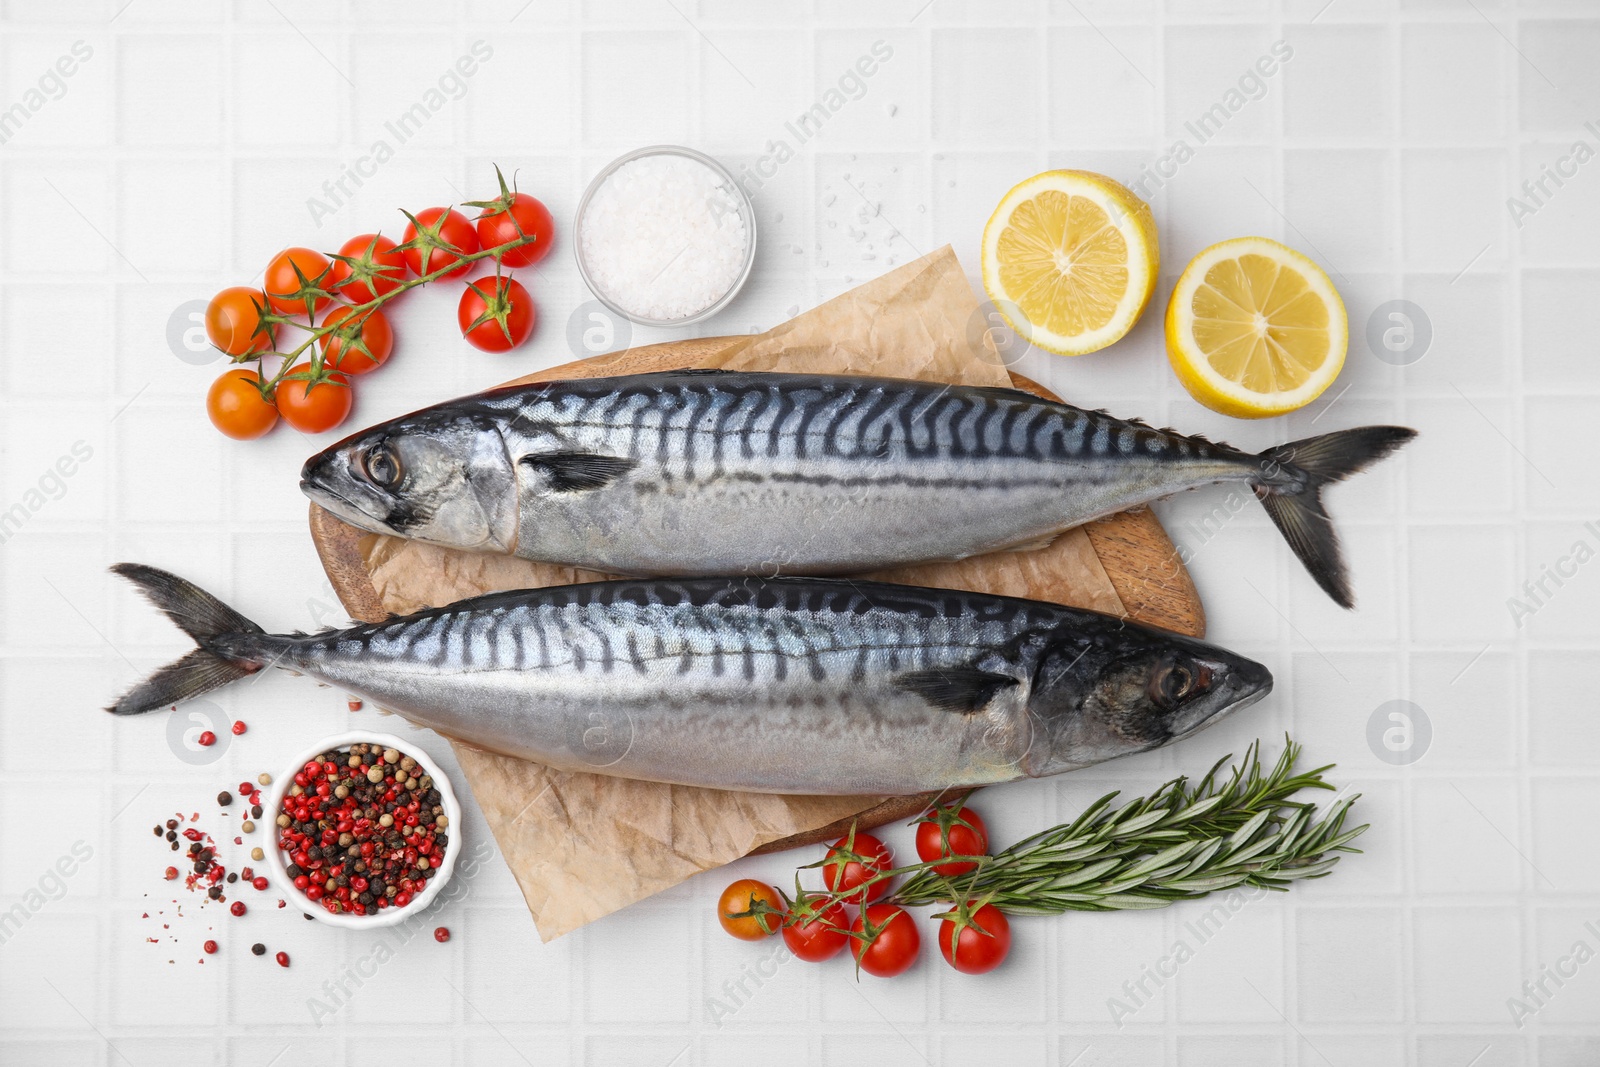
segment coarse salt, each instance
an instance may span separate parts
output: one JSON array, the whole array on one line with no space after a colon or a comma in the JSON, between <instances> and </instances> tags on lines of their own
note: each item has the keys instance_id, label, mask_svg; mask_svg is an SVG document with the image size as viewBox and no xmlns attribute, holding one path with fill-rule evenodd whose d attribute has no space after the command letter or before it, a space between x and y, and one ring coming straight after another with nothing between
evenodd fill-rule
<instances>
[{"instance_id":1,"label":"coarse salt","mask_svg":"<svg viewBox=\"0 0 1600 1067\"><path fill-rule=\"evenodd\" d=\"M749 236L738 201L723 175L697 160L676 154L656 154L632 160L617 168L592 195L585 210L578 236L588 277L599 292L632 317L664 321L688 318L717 302L737 285L743 272Z\"/></svg>"}]
</instances>

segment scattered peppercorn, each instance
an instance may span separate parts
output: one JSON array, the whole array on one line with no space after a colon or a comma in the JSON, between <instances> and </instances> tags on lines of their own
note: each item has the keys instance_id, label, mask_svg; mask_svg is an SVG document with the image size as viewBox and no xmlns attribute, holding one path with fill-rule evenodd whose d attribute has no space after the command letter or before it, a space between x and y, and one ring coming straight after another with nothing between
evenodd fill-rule
<instances>
[{"instance_id":1,"label":"scattered peppercorn","mask_svg":"<svg viewBox=\"0 0 1600 1067\"><path fill-rule=\"evenodd\" d=\"M282 967L288 968L290 964L289 955L283 951L278 951L275 957L277 963Z\"/></svg>"},{"instance_id":2,"label":"scattered peppercorn","mask_svg":"<svg viewBox=\"0 0 1600 1067\"><path fill-rule=\"evenodd\" d=\"M273 780L271 775L267 773L261 773L258 777L258 783L263 786L267 786L271 785Z\"/></svg>"},{"instance_id":3,"label":"scattered peppercorn","mask_svg":"<svg viewBox=\"0 0 1600 1067\"><path fill-rule=\"evenodd\" d=\"M198 744L203 747L209 747L215 744L216 740L216 735L211 731L203 731L197 739Z\"/></svg>"},{"instance_id":4,"label":"scattered peppercorn","mask_svg":"<svg viewBox=\"0 0 1600 1067\"><path fill-rule=\"evenodd\" d=\"M448 928L442 926L435 929L433 934L434 938L437 942L444 943L449 941L451 935Z\"/></svg>"},{"instance_id":5,"label":"scattered peppercorn","mask_svg":"<svg viewBox=\"0 0 1600 1067\"><path fill-rule=\"evenodd\" d=\"M240 828L243 833L252 833L256 829L254 822L249 819L242 821Z\"/></svg>"},{"instance_id":6,"label":"scattered peppercorn","mask_svg":"<svg viewBox=\"0 0 1600 1067\"><path fill-rule=\"evenodd\" d=\"M203 950L208 954L216 954L218 947L216 940L206 940L203 945Z\"/></svg>"},{"instance_id":7,"label":"scattered peppercorn","mask_svg":"<svg viewBox=\"0 0 1600 1067\"><path fill-rule=\"evenodd\" d=\"M252 849L250 854L253 861L260 861L264 860L265 853L259 846Z\"/></svg>"},{"instance_id":8,"label":"scattered peppercorn","mask_svg":"<svg viewBox=\"0 0 1600 1067\"><path fill-rule=\"evenodd\" d=\"M173 866L166 867L165 876L166 880L175 880L178 876L179 873L177 868Z\"/></svg>"},{"instance_id":9,"label":"scattered peppercorn","mask_svg":"<svg viewBox=\"0 0 1600 1067\"><path fill-rule=\"evenodd\" d=\"M244 721L240 720L233 722L231 729L234 735L241 735L247 732L248 727Z\"/></svg>"},{"instance_id":10,"label":"scattered peppercorn","mask_svg":"<svg viewBox=\"0 0 1600 1067\"><path fill-rule=\"evenodd\" d=\"M263 943L256 943L251 946L251 952L255 955L260 956L265 954L266 949Z\"/></svg>"},{"instance_id":11,"label":"scattered peppercorn","mask_svg":"<svg viewBox=\"0 0 1600 1067\"><path fill-rule=\"evenodd\" d=\"M269 885L269 880L264 876L258 876L253 879L252 884L255 889L259 891L263 891L267 889Z\"/></svg>"},{"instance_id":12,"label":"scattered peppercorn","mask_svg":"<svg viewBox=\"0 0 1600 1067\"><path fill-rule=\"evenodd\" d=\"M231 912L234 916L243 916L247 910L245 903L241 900L233 903L230 908Z\"/></svg>"}]
</instances>

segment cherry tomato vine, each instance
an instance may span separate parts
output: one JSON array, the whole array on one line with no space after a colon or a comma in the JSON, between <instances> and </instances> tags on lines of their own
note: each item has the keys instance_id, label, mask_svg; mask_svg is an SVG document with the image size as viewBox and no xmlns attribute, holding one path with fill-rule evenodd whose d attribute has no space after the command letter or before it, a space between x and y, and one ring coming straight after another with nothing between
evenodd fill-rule
<instances>
[{"instance_id":1,"label":"cherry tomato vine","mask_svg":"<svg viewBox=\"0 0 1600 1067\"><path fill-rule=\"evenodd\" d=\"M430 208L415 214L401 209L408 223L400 244L374 232L353 237L330 255L297 246L283 250L268 265L261 290L236 285L220 291L206 310L207 337L235 364L254 364L254 370L233 368L214 384L207 398L208 415L221 432L241 440L262 436L280 419L305 432L320 432L336 426L350 411L350 377L373 370L389 358L395 334L383 308L413 289L442 279L464 277L483 261L493 260L494 276L467 283L458 313L464 338L486 351L505 351L523 343L531 333L537 316L528 290L504 272L506 268L533 264L547 252L554 228L543 203L510 187L497 166L498 197L466 203L480 213L471 221L452 208ZM280 349L277 343L287 327L306 335L292 347ZM272 374L265 368L268 357L280 361Z\"/></svg>"}]
</instances>

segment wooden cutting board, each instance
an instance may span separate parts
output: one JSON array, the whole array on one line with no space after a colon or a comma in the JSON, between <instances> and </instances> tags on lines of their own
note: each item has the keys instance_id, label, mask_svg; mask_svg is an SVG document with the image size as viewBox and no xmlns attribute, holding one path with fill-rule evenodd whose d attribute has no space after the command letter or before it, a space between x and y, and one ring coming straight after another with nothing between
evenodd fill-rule
<instances>
[{"instance_id":1,"label":"wooden cutting board","mask_svg":"<svg viewBox=\"0 0 1600 1067\"><path fill-rule=\"evenodd\" d=\"M1191 579L1160 522L1149 509L1139 509L1087 524L1086 534L1128 617L1141 622L1199 638L1205 634L1204 612ZM349 525L313 503L309 509L312 540L335 592L353 619L378 622L389 615L368 571L366 548L376 536ZM682 340L630 349L563 365L506 383L519 384L563 378L609 376L694 367L708 354L724 349L736 338L720 337ZM890 798L854 818L863 830L911 817L927 807L929 796ZM840 823L768 843L755 851L766 853L832 839L846 831L849 819ZM1059 399L1037 383L1012 372L1014 386L1047 399ZM1063 589L1059 601L1071 602L1070 590Z\"/></svg>"}]
</instances>

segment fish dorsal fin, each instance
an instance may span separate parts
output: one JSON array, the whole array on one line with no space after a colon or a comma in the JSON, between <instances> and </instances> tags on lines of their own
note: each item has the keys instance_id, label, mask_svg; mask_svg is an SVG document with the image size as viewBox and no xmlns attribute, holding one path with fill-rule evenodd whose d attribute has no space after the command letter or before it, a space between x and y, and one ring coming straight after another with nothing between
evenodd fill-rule
<instances>
[{"instance_id":1,"label":"fish dorsal fin","mask_svg":"<svg viewBox=\"0 0 1600 1067\"><path fill-rule=\"evenodd\" d=\"M970 667L949 667L909 672L895 677L895 685L904 690L914 693L939 709L966 714L981 712L993 697L1003 690L1020 683L1015 677Z\"/></svg>"},{"instance_id":2,"label":"fish dorsal fin","mask_svg":"<svg viewBox=\"0 0 1600 1067\"><path fill-rule=\"evenodd\" d=\"M520 463L545 475L552 490L558 492L573 492L606 488L638 465L633 459L582 452L558 452L539 455L525 455L520 458Z\"/></svg>"}]
</instances>

